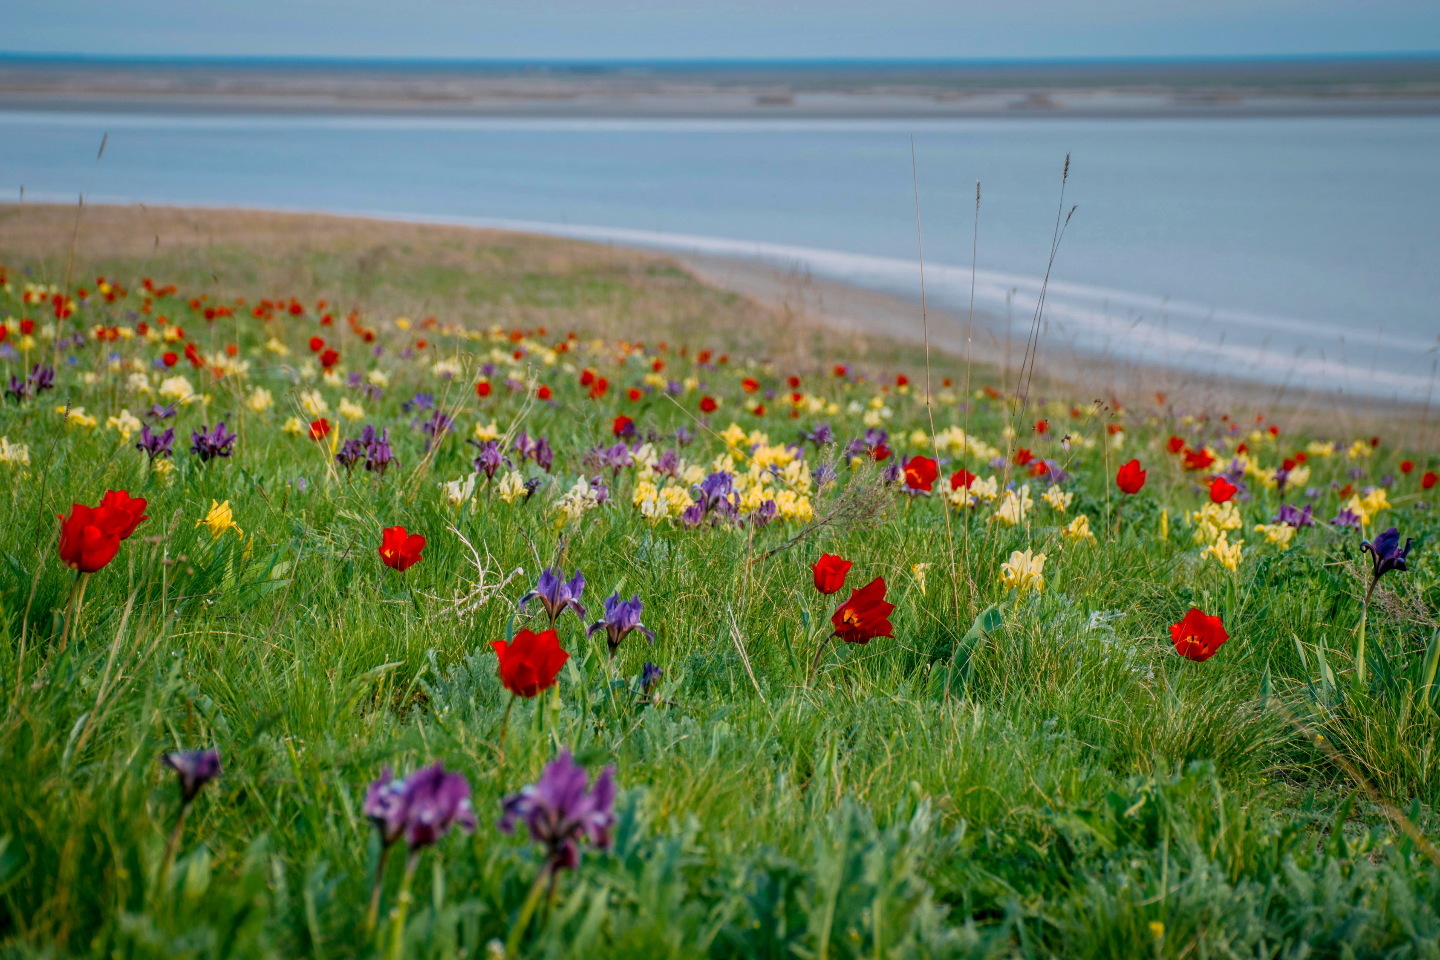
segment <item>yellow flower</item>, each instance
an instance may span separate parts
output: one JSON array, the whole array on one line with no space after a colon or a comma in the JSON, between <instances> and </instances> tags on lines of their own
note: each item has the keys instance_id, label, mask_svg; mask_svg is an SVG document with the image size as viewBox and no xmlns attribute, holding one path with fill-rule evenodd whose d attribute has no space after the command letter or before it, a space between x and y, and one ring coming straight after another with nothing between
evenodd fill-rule
<instances>
[{"instance_id":1,"label":"yellow flower","mask_svg":"<svg viewBox=\"0 0 1440 960\"><path fill-rule=\"evenodd\" d=\"M1013 552L1008 560L1001 565L1001 580L1004 585L1019 592L1029 589L1039 592L1043 590L1044 583L1043 570L1046 558L1045 553L1033 554L1029 549L1022 551L1018 550Z\"/></svg>"},{"instance_id":2,"label":"yellow flower","mask_svg":"<svg viewBox=\"0 0 1440 960\"><path fill-rule=\"evenodd\" d=\"M499 435L498 426L493 420L487 424L483 424L477 423L474 428L473 435L476 440L482 441L489 441L498 439Z\"/></svg>"},{"instance_id":3,"label":"yellow flower","mask_svg":"<svg viewBox=\"0 0 1440 960\"><path fill-rule=\"evenodd\" d=\"M511 504L525 493L525 483L523 475L512 469L504 475L497 488L498 494L505 503Z\"/></svg>"},{"instance_id":4,"label":"yellow flower","mask_svg":"<svg viewBox=\"0 0 1440 960\"><path fill-rule=\"evenodd\" d=\"M1289 547L1297 529L1285 523L1254 525L1254 531L1263 534L1268 542L1279 546L1284 549Z\"/></svg>"},{"instance_id":5,"label":"yellow flower","mask_svg":"<svg viewBox=\"0 0 1440 960\"><path fill-rule=\"evenodd\" d=\"M303 434L307 432L307 425L297 417L292 416L285 421L281 428L282 432L289 436L295 437Z\"/></svg>"},{"instance_id":6,"label":"yellow flower","mask_svg":"<svg viewBox=\"0 0 1440 960\"><path fill-rule=\"evenodd\" d=\"M914 580L922 595L923 596L927 594L927 575L931 564L922 562L913 564L911 568L911 573Z\"/></svg>"},{"instance_id":7,"label":"yellow flower","mask_svg":"<svg viewBox=\"0 0 1440 960\"><path fill-rule=\"evenodd\" d=\"M229 500L220 503L212 499L212 504L205 516L196 522L196 526L207 526L211 532L213 537L218 538L226 532L232 530L239 536L243 536L241 529L235 524Z\"/></svg>"},{"instance_id":8,"label":"yellow flower","mask_svg":"<svg viewBox=\"0 0 1440 960\"><path fill-rule=\"evenodd\" d=\"M115 429L120 433L122 441L128 441L132 435L140 431L142 427L141 421L126 409L122 409L119 414L108 417L106 424L107 429Z\"/></svg>"},{"instance_id":9,"label":"yellow flower","mask_svg":"<svg viewBox=\"0 0 1440 960\"><path fill-rule=\"evenodd\" d=\"M1159 536L1162 541L1168 541L1169 529L1169 525L1168 510L1162 510L1159 522Z\"/></svg>"},{"instance_id":10,"label":"yellow flower","mask_svg":"<svg viewBox=\"0 0 1440 960\"><path fill-rule=\"evenodd\" d=\"M247 407L257 413L263 412L273 406L273 398L271 392L261 387L255 387L245 401Z\"/></svg>"},{"instance_id":11,"label":"yellow flower","mask_svg":"<svg viewBox=\"0 0 1440 960\"><path fill-rule=\"evenodd\" d=\"M1391 508L1385 489L1381 487L1375 487L1369 490L1361 500L1367 514L1371 516L1383 510Z\"/></svg>"},{"instance_id":12,"label":"yellow flower","mask_svg":"<svg viewBox=\"0 0 1440 960\"><path fill-rule=\"evenodd\" d=\"M361 406L348 399L342 399L338 408L341 417L348 420L355 421L363 420L365 417L365 411Z\"/></svg>"},{"instance_id":13,"label":"yellow flower","mask_svg":"<svg viewBox=\"0 0 1440 960\"><path fill-rule=\"evenodd\" d=\"M1078 542L1088 541L1093 543L1095 538L1091 530L1089 520L1087 515L1082 514L1075 517L1063 530L1063 535L1068 539Z\"/></svg>"},{"instance_id":14,"label":"yellow flower","mask_svg":"<svg viewBox=\"0 0 1440 960\"><path fill-rule=\"evenodd\" d=\"M1165 931L1165 926L1163 922L1157 921L1151 921L1148 925L1149 930L1154 938L1154 939L1159 940L1163 939Z\"/></svg>"},{"instance_id":15,"label":"yellow flower","mask_svg":"<svg viewBox=\"0 0 1440 960\"><path fill-rule=\"evenodd\" d=\"M1048 505L1058 513L1064 514L1073 500L1073 493L1063 491L1058 485L1052 485L1045 492L1042 497Z\"/></svg>"},{"instance_id":16,"label":"yellow flower","mask_svg":"<svg viewBox=\"0 0 1440 960\"><path fill-rule=\"evenodd\" d=\"M178 375L164 379L161 383L158 391L161 398L180 403L188 403L195 399L195 392L193 386L186 377Z\"/></svg>"},{"instance_id":17,"label":"yellow flower","mask_svg":"<svg viewBox=\"0 0 1440 960\"><path fill-rule=\"evenodd\" d=\"M1214 543L1225 531L1239 529L1242 525L1242 519L1232 500L1222 504L1206 503L1201 510L1191 513L1191 519L1195 526L1194 540L1199 543Z\"/></svg>"},{"instance_id":18,"label":"yellow flower","mask_svg":"<svg viewBox=\"0 0 1440 960\"><path fill-rule=\"evenodd\" d=\"M79 426L92 429L98 425L98 420L94 417L87 414L83 407L75 407L57 406L54 410L66 418L66 426Z\"/></svg>"},{"instance_id":19,"label":"yellow flower","mask_svg":"<svg viewBox=\"0 0 1440 960\"><path fill-rule=\"evenodd\" d=\"M173 479L173 474L177 467L173 460L162 458L152 461L151 465L153 472L160 477L163 482L170 483Z\"/></svg>"},{"instance_id":20,"label":"yellow flower","mask_svg":"<svg viewBox=\"0 0 1440 960\"><path fill-rule=\"evenodd\" d=\"M12 444L7 437L0 437L0 462L13 467L21 467L30 465L30 452L27 444L21 443Z\"/></svg>"},{"instance_id":21,"label":"yellow flower","mask_svg":"<svg viewBox=\"0 0 1440 960\"><path fill-rule=\"evenodd\" d=\"M300 393L299 398L302 407L307 414L314 418L322 417L329 412L328 404L320 393L316 390L311 390Z\"/></svg>"},{"instance_id":22,"label":"yellow flower","mask_svg":"<svg viewBox=\"0 0 1440 960\"><path fill-rule=\"evenodd\" d=\"M278 356L287 356L290 352L287 346L273 336L266 341L265 349Z\"/></svg>"},{"instance_id":23,"label":"yellow flower","mask_svg":"<svg viewBox=\"0 0 1440 960\"><path fill-rule=\"evenodd\" d=\"M1025 519L1028 512L1033 506L1033 501L1029 494L1029 485L1023 485L1018 491L1006 490L1001 505L991 519L1012 527L1021 524Z\"/></svg>"},{"instance_id":24,"label":"yellow flower","mask_svg":"<svg viewBox=\"0 0 1440 960\"><path fill-rule=\"evenodd\" d=\"M1242 556L1243 539L1232 544L1228 540L1228 533L1222 530L1214 542L1201 551L1201 557L1212 556L1221 565L1231 572L1236 572Z\"/></svg>"}]
</instances>

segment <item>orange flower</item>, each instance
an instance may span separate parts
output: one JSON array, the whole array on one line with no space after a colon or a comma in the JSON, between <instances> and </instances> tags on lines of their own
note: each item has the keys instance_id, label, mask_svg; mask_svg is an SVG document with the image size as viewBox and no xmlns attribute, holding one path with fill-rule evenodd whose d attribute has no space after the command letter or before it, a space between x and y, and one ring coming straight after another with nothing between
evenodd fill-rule
<instances>
[{"instance_id":1,"label":"orange flower","mask_svg":"<svg viewBox=\"0 0 1440 960\"><path fill-rule=\"evenodd\" d=\"M569 659L569 654L560 647L557 633L554 628L538 633L522 628L511 641L492 641L491 645L498 657L498 671L502 684L516 696L532 698L555 684L560 670Z\"/></svg>"}]
</instances>

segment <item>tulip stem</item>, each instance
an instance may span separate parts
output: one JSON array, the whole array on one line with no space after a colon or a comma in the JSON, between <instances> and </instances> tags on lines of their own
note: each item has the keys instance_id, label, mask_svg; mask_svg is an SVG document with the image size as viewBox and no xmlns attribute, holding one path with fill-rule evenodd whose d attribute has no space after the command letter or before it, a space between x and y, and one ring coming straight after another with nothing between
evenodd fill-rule
<instances>
[{"instance_id":1,"label":"tulip stem","mask_svg":"<svg viewBox=\"0 0 1440 960\"><path fill-rule=\"evenodd\" d=\"M77 571L70 593L69 601L67 605L63 626L58 648L61 654L66 650L69 635L74 621L78 616L78 611L82 603L86 585L88 584L88 574Z\"/></svg>"},{"instance_id":2,"label":"tulip stem","mask_svg":"<svg viewBox=\"0 0 1440 960\"><path fill-rule=\"evenodd\" d=\"M377 924L382 892L383 881L391 848L391 844L383 844L379 856L367 916L365 929L368 933L374 931Z\"/></svg>"},{"instance_id":3,"label":"tulip stem","mask_svg":"<svg viewBox=\"0 0 1440 960\"><path fill-rule=\"evenodd\" d=\"M822 640L817 649L811 664L809 672L807 676L807 685L815 677L825 652L829 649L830 641L834 638L833 634Z\"/></svg>"},{"instance_id":4,"label":"tulip stem","mask_svg":"<svg viewBox=\"0 0 1440 960\"><path fill-rule=\"evenodd\" d=\"M406 861L405 870L396 906L391 914L391 941L388 955L390 960L398 960L402 956L404 928L409 907L413 900L411 885L418 864L420 849L411 851Z\"/></svg>"},{"instance_id":5,"label":"tulip stem","mask_svg":"<svg viewBox=\"0 0 1440 960\"><path fill-rule=\"evenodd\" d=\"M519 698L513 693L506 706L502 719L502 723L498 739L499 743L499 758L498 762L503 765L505 756L505 744L510 716L516 701Z\"/></svg>"}]
</instances>

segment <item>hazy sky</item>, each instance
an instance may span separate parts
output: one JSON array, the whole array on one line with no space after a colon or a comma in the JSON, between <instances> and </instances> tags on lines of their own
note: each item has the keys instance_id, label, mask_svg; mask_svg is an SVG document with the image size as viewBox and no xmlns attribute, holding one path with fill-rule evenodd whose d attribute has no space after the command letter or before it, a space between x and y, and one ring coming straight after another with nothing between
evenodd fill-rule
<instances>
[{"instance_id":1,"label":"hazy sky","mask_svg":"<svg viewBox=\"0 0 1440 960\"><path fill-rule=\"evenodd\" d=\"M1440 50L1440 0L727 0L343 0L7 0L0 51L104 54L278 55L514 58L873 57L1063 57L1239 55Z\"/></svg>"}]
</instances>

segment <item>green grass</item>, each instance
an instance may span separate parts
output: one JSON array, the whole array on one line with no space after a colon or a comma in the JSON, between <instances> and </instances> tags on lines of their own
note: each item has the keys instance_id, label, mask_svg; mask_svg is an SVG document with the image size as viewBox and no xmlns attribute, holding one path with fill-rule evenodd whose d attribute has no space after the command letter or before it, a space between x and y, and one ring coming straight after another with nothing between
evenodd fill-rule
<instances>
[{"instance_id":1,"label":"green grass","mask_svg":"<svg viewBox=\"0 0 1440 960\"><path fill-rule=\"evenodd\" d=\"M841 499L856 505L850 520L738 530L651 525L631 505L633 468L613 483L614 502L560 526L551 507L621 411L657 434L694 424L701 392L723 399L713 430L735 421L780 442L827 420L843 442L865 430L846 404L882 396L897 458L930 451L908 435L929 425L921 389L894 390L892 370L851 385L814 366L747 365L740 353L712 371L694 368L694 351L713 342L690 324L689 353L577 349L548 368L537 356L564 333L555 314L519 365L555 388L555 403L535 404L501 386L483 403L469 390L478 356L513 344L430 332L417 360L399 354L421 334L367 311L386 356L314 318L206 322L175 298L162 304L207 350L233 339L252 367L243 381L176 366L212 399L180 410L173 477L158 478L104 418L146 406L105 363L112 350L146 368L166 348L131 339L62 351L55 391L0 408L0 435L29 446L30 466L0 465L0 951L15 957L360 957L384 954L363 924L379 843L359 810L365 786L386 763L406 772L437 759L469 777L480 829L451 835L422 857L403 934L405 957L497 956L543 863L537 848L494 831L500 798L531 782L563 746L592 770L613 762L621 789L613 850L587 852L522 938L524 957L1387 957L1440 955L1440 869L1380 806L1383 798L1423 834L1440 835L1437 692L1424 673L1440 615L1436 496L1398 469L1408 438L1387 436L1370 457L1311 458L1319 522L1284 552L1250 529L1274 516L1279 497L1253 481L1243 504L1245 556L1234 575L1201 556L1186 516L1205 496L1163 445L1172 432L1230 455L1224 424L1154 407L1107 414L970 397L970 432L1002 450L1023 445L1065 464L1075 500L1063 518L1042 503L1015 529L990 522L991 506L961 511L881 485L876 467L840 465L840 482L813 500L822 517ZM568 613L560 637L572 656L553 691L515 707L500 747L506 701L489 644L528 623L514 605L545 564L584 569L592 614L612 591L640 594L655 646L632 634L614 664ZM440 286L456 320L481 328L508 310L574 312L578 327L626 298L692 282L667 271L549 275L530 265L510 290L441 265L414 272L410 262L368 282L408 291ZM382 401L316 383L332 407L350 396L391 431L400 465L385 476L331 474L325 448L279 429L295 409L294 365L316 332L339 344L345 369L390 373ZM57 515L114 487L149 499L149 520L90 583L64 653L58 647L74 575L56 557ZM469 430L491 419L549 437L557 465L529 503L506 504L481 489L467 507L449 506L437 485L469 472ZM1397 475L1372 531L1393 524L1419 539L1408 572L1387 575L1369 612L1370 680L1356 684L1352 651L1369 569L1356 533L1327 527L1341 502L1330 481L1365 486ZM824 550L855 560L849 586L887 578L896 637L830 651L813 680L807 669L836 602L811 587L809 565ZM225 772L194 801L171 869L161 863L179 803L163 752L215 745ZM1222 615L1232 638L1204 664L1176 657L1167 630L1192 604ZM750 416L742 376L781 390L792 372L839 413ZM400 403L431 391L458 422L431 459ZM402 575L379 563L379 529L398 523L429 538L423 561ZM189 430L222 417L242 435L234 458L203 465L187 452ZM999 581L999 564L1025 547L1047 552L1044 592L1013 595ZM624 399L655 358L706 385L676 398ZM449 601L482 579L461 536L480 552L487 585L524 568L466 617ZM1116 515L1115 466L1136 456L1150 469L1149 484ZM337 297L362 282L338 260L315 254L310 281ZM212 499L230 501L244 538L196 526ZM47 317L19 301L25 281L14 261L0 315ZM1314 438L1249 441L1266 468ZM83 310L84 323L126 323L136 297ZM637 698L633 681L647 659L666 671L655 700ZM1070 544L1057 531L1078 512L1090 517L1098 543ZM590 401L576 379L588 365L612 381L610 395ZM704 431L685 459L708 466L725 444ZM238 401L255 385L273 391L277 409L256 414ZM450 385L429 371L445 355L463 359L467 375ZM62 427L65 403L100 417L98 428ZM934 410L937 428L967 422L954 396ZM385 913L397 902L399 857L386 876ZM260 347L273 333L295 352L285 361ZM725 301L683 292L698 316ZM1124 425L1124 449L1105 450L1110 423ZM946 357L933 374L958 381L965 372ZM139 287L124 262L99 270ZM0 360L4 378L29 367ZM922 590L912 565L930 563Z\"/></svg>"}]
</instances>

